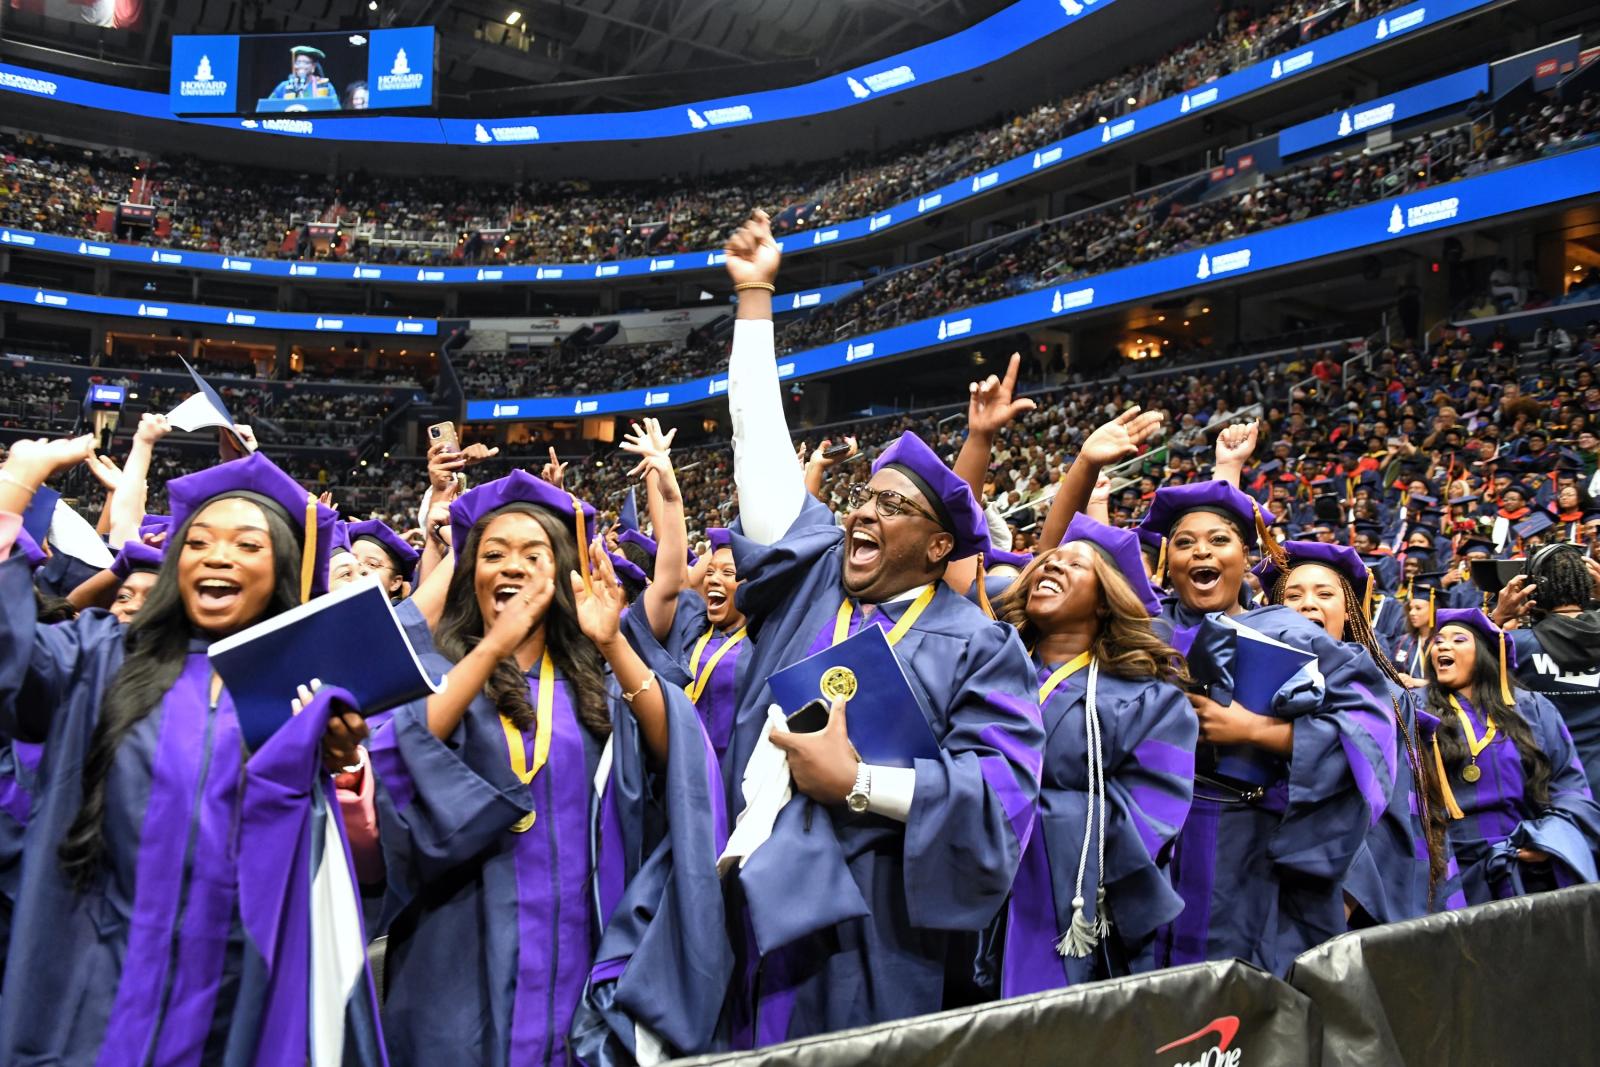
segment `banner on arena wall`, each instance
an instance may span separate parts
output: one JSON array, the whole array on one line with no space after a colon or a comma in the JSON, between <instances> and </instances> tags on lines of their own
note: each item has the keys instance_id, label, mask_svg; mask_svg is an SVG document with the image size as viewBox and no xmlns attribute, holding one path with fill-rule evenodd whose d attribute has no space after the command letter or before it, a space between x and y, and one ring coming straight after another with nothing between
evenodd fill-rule
<instances>
[{"instance_id":1,"label":"banner on arena wall","mask_svg":"<svg viewBox=\"0 0 1600 1067\"><path fill-rule=\"evenodd\" d=\"M124 30L137 30L143 22L144 0L10 0L10 6L17 11L71 23Z\"/></svg>"},{"instance_id":2,"label":"banner on arena wall","mask_svg":"<svg viewBox=\"0 0 1600 1067\"><path fill-rule=\"evenodd\" d=\"M206 324L241 328L290 330L329 333L385 334L399 336L434 336L437 332L437 321L423 319L353 315L327 315L242 309L108 297L42 288L0 283L0 303L32 306L41 310L70 311L123 317L153 324L173 322Z\"/></svg>"},{"instance_id":3,"label":"banner on arena wall","mask_svg":"<svg viewBox=\"0 0 1600 1067\"><path fill-rule=\"evenodd\" d=\"M1600 959L1600 885L1585 885L1555 892L1522 897L1341 936L1298 957L1288 981L1316 1004L1322 1023L1321 1063L1326 1067L1370 1067L1377 1064L1578 1064L1600 1060L1600 1014L1592 1010L1594 962Z\"/></svg>"},{"instance_id":4,"label":"banner on arena wall","mask_svg":"<svg viewBox=\"0 0 1600 1067\"><path fill-rule=\"evenodd\" d=\"M1285 128L1278 135L1279 156L1289 157L1308 150L1370 133L1471 99L1489 91L1490 66L1483 64L1347 108L1337 113Z\"/></svg>"},{"instance_id":5,"label":"banner on arena wall","mask_svg":"<svg viewBox=\"0 0 1600 1067\"><path fill-rule=\"evenodd\" d=\"M1002 1064L1084 1063L1137 1067L1256 1067L1261 1064L1313 1064L1318 1032L1309 1001L1285 982L1235 960L1172 969L772 1046L747 1053L682 1060L682 1064L753 1067L993 1067Z\"/></svg>"},{"instance_id":6,"label":"banner on arena wall","mask_svg":"<svg viewBox=\"0 0 1600 1067\"><path fill-rule=\"evenodd\" d=\"M1102 274L1074 280L819 347L778 357L779 378L803 377L991 335L1042 326L1131 301L1170 296L1216 283L1413 237L1600 192L1600 146L1500 170ZM628 391L582 396L468 400L466 416L469 421L598 415L691 404L726 395L726 374Z\"/></svg>"},{"instance_id":7,"label":"banner on arena wall","mask_svg":"<svg viewBox=\"0 0 1600 1067\"><path fill-rule=\"evenodd\" d=\"M1436 0L1361 23L1273 59L1263 61L1176 96L1158 101L1100 125L867 216L825 227L779 235L779 248L789 257L864 238L942 211L961 201L1111 147L1181 119L1384 44L1396 38L1500 0ZM419 268L365 264L304 263L163 249L130 248L113 259L153 254L150 262L206 270L248 270L263 276L288 276L311 280L460 284L524 282L580 282L714 269L723 263L722 252L709 250L601 263ZM299 115L280 117L181 120L256 132L322 139L444 143L441 120L398 116L325 119ZM0 89L145 115L140 98L161 96L0 64ZM73 255L72 240L18 230L41 250ZM497 140L480 123L473 143L510 143L509 133ZM538 125L516 126L525 144L541 140ZM165 113L145 116L172 119Z\"/></svg>"}]
</instances>

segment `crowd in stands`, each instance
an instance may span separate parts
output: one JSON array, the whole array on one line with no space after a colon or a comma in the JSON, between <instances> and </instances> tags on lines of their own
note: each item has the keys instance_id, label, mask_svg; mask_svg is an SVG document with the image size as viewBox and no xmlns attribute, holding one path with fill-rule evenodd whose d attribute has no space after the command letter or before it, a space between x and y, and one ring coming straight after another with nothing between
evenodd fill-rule
<instances>
[{"instance_id":1,"label":"crowd in stands","mask_svg":"<svg viewBox=\"0 0 1600 1067\"><path fill-rule=\"evenodd\" d=\"M440 261L460 249L472 258L538 262L594 261L717 247L752 202L770 206L778 229L808 229L863 216L1060 139L1135 107L1191 89L1242 67L1401 5L1399 0L1284 0L1257 15L1242 7L1221 13L1212 32L1154 61L990 124L871 158L847 158L812 167L785 166L717 179L604 187L580 181L493 186L451 179L389 178L360 173L333 178L272 173L180 157L153 159L106 153L0 133L0 224L79 236L94 236L98 210L122 202L135 179L147 179L156 207L171 219L171 235L150 242L230 254L420 263ZM297 239L297 227L306 222L337 222L345 238L322 250ZM474 235L505 230L511 240ZM368 227L372 242L353 240Z\"/></svg>"},{"instance_id":2,"label":"crowd in stands","mask_svg":"<svg viewBox=\"0 0 1600 1067\"><path fill-rule=\"evenodd\" d=\"M1168 188L1059 218L986 244L889 273L836 303L778 323L779 352L792 352L997 299L1019 291L1052 286L1461 178L1600 140L1600 96L1592 92L1562 105L1539 100L1499 128L1485 127L1475 136L1466 125L1424 135L1377 150L1354 149L1298 165L1258 182L1236 183L1217 194L1190 200ZM725 342L673 349L666 346L598 348L576 355L553 348L529 353L475 353L461 380L469 395L515 396L606 391L666 383L713 372L727 356ZM1600 286L1600 274L1575 280L1573 294L1579 297ZM1552 298L1529 291L1516 304L1533 307ZM1496 301L1496 313L1511 309L1505 301ZM560 374L546 372L559 361Z\"/></svg>"}]
</instances>

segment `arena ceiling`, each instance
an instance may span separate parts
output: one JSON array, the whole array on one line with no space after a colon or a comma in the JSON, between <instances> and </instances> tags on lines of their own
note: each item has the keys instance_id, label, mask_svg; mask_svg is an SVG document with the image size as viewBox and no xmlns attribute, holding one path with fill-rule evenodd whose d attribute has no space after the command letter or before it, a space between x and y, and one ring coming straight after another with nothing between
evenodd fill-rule
<instances>
[{"instance_id":1,"label":"arena ceiling","mask_svg":"<svg viewBox=\"0 0 1600 1067\"><path fill-rule=\"evenodd\" d=\"M474 114L551 113L595 109L626 110L794 84L915 47L968 27L1008 5L1012 0L145 0L144 30L122 32L37 19L11 12L1 16L9 45L61 48L115 62L125 79L164 85L169 36L192 33L260 33L434 25L441 31L440 103L443 110Z\"/></svg>"}]
</instances>

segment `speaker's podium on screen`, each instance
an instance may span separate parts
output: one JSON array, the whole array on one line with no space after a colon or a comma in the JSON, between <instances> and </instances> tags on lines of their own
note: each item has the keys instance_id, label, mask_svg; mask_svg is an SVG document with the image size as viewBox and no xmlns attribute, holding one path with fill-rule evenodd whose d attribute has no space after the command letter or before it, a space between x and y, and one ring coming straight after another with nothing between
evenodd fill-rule
<instances>
[{"instance_id":1,"label":"speaker's podium on screen","mask_svg":"<svg viewBox=\"0 0 1600 1067\"><path fill-rule=\"evenodd\" d=\"M334 111L341 110L341 101L336 97L312 97L293 99L262 98L257 101L256 108L257 113L308 112L313 111Z\"/></svg>"}]
</instances>

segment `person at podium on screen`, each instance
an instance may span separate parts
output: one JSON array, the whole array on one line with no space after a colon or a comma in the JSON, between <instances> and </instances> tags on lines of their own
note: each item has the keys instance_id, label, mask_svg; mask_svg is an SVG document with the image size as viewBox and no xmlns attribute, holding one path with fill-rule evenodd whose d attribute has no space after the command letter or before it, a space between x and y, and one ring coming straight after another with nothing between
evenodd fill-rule
<instances>
[{"instance_id":1,"label":"person at podium on screen","mask_svg":"<svg viewBox=\"0 0 1600 1067\"><path fill-rule=\"evenodd\" d=\"M326 58L324 52L314 47L303 45L291 47L291 74L274 89L268 98L278 100L294 100L318 98L337 98L338 94L331 80L324 75L321 63Z\"/></svg>"}]
</instances>

